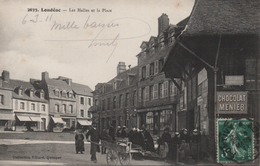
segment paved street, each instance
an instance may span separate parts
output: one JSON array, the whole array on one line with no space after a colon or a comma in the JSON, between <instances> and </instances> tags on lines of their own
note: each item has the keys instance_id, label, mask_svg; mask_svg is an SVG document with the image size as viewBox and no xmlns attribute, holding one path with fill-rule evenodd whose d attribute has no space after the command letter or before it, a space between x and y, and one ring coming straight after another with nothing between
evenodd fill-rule
<instances>
[{"instance_id":1,"label":"paved street","mask_svg":"<svg viewBox=\"0 0 260 166\"><path fill-rule=\"evenodd\" d=\"M90 147L89 143L85 141L85 154L75 154L74 137L74 133L46 133L42 132L36 133L10 133L0 133L0 165L107 165L106 160L106 155L102 155L99 153L97 153L98 163L94 163L90 161L89 149ZM171 165L162 161L146 160L132 160L131 165Z\"/></svg>"}]
</instances>

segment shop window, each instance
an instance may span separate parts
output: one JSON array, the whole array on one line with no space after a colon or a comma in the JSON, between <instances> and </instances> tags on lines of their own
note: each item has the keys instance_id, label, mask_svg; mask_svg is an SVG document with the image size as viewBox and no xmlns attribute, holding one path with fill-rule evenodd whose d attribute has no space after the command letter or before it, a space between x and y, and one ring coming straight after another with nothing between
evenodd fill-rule
<instances>
[{"instance_id":1,"label":"shop window","mask_svg":"<svg viewBox=\"0 0 260 166\"><path fill-rule=\"evenodd\" d=\"M153 112L148 112L146 115L146 124L147 130L152 131L153 131Z\"/></svg>"},{"instance_id":2,"label":"shop window","mask_svg":"<svg viewBox=\"0 0 260 166\"><path fill-rule=\"evenodd\" d=\"M163 130L167 127L171 128L170 129L170 130L174 129L172 127L174 122L172 114L172 111L170 110L163 110L160 114L160 130Z\"/></svg>"}]
</instances>

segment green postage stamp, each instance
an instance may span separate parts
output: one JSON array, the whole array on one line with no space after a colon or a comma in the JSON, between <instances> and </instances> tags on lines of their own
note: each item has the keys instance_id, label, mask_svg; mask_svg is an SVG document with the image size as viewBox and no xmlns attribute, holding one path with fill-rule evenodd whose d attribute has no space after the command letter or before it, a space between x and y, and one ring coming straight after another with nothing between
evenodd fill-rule
<instances>
[{"instance_id":1,"label":"green postage stamp","mask_svg":"<svg viewBox=\"0 0 260 166\"><path fill-rule=\"evenodd\" d=\"M218 119L217 124L217 159L219 163L242 163L252 161L254 157L254 133L252 129L253 123L254 122L247 119L233 120L235 119Z\"/></svg>"}]
</instances>

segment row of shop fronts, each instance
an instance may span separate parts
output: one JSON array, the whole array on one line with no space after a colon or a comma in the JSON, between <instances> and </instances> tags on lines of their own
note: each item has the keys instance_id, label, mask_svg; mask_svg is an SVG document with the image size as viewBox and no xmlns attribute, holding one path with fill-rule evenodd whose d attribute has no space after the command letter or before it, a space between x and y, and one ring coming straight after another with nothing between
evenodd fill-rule
<instances>
[{"instance_id":1,"label":"row of shop fronts","mask_svg":"<svg viewBox=\"0 0 260 166\"><path fill-rule=\"evenodd\" d=\"M0 130L13 131L48 131L52 132L69 131L73 131L79 127L89 126L92 124L89 110L92 105L92 91L88 86L75 83L72 83L71 79L60 77L57 79L49 78L48 73L43 71L42 76L42 80L34 80L32 79L28 82L10 79L10 75L8 71L3 71L0 80Z\"/></svg>"}]
</instances>

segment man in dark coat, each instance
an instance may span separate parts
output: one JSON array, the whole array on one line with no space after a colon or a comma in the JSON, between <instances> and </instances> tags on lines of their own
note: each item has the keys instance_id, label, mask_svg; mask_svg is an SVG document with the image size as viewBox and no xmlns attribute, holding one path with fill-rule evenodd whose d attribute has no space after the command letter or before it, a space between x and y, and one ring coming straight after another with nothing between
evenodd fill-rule
<instances>
[{"instance_id":1,"label":"man in dark coat","mask_svg":"<svg viewBox=\"0 0 260 166\"><path fill-rule=\"evenodd\" d=\"M111 124L110 123L109 130L109 134L111 137L114 142L115 140L115 127Z\"/></svg>"},{"instance_id":2,"label":"man in dark coat","mask_svg":"<svg viewBox=\"0 0 260 166\"><path fill-rule=\"evenodd\" d=\"M179 132L175 132L175 134L171 141L170 146L171 156L173 157L171 157L173 161L178 161L177 157L178 149L180 145L180 136Z\"/></svg>"},{"instance_id":3,"label":"man in dark coat","mask_svg":"<svg viewBox=\"0 0 260 166\"><path fill-rule=\"evenodd\" d=\"M152 137L148 130L144 127L143 128L144 142L144 148L147 152L148 151L154 152L155 151L154 146L154 142Z\"/></svg>"},{"instance_id":4,"label":"man in dark coat","mask_svg":"<svg viewBox=\"0 0 260 166\"><path fill-rule=\"evenodd\" d=\"M96 129L96 124L92 124L91 128L86 134L86 139L90 140L88 138L90 135L91 139L90 137L91 144L90 151L91 157L91 161L94 161L92 162L97 163L96 152L97 152L101 151L99 149L99 141L100 139L98 131Z\"/></svg>"},{"instance_id":5,"label":"man in dark coat","mask_svg":"<svg viewBox=\"0 0 260 166\"><path fill-rule=\"evenodd\" d=\"M190 141L192 159L193 158L197 163L199 159L199 149L200 145L199 147L200 141L200 134L198 130L196 129L194 129L192 133Z\"/></svg>"},{"instance_id":6,"label":"man in dark coat","mask_svg":"<svg viewBox=\"0 0 260 166\"><path fill-rule=\"evenodd\" d=\"M109 133L109 130L107 129L103 129L103 131L101 135L101 140L105 141L112 142L112 138L111 137L108 133ZM101 154L105 154L106 152L106 148L102 146Z\"/></svg>"},{"instance_id":7,"label":"man in dark coat","mask_svg":"<svg viewBox=\"0 0 260 166\"><path fill-rule=\"evenodd\" d=\"M84 136L82 132L82 129L78 129L76 132L75 139L75 143L76 153L80 153L83 154L84 149L85 151L84 146Z\"/></svg>"}]
</instances>

